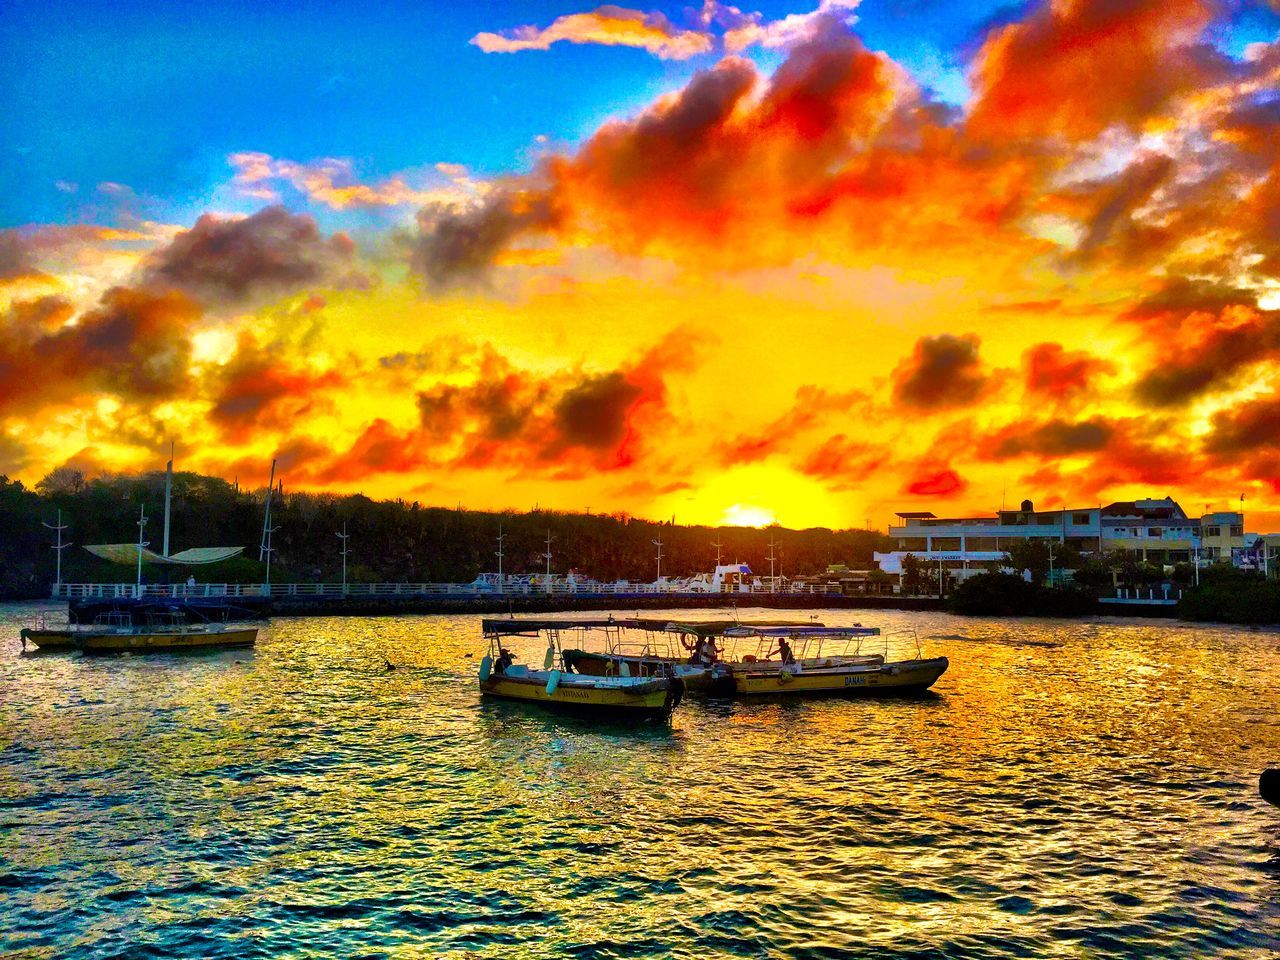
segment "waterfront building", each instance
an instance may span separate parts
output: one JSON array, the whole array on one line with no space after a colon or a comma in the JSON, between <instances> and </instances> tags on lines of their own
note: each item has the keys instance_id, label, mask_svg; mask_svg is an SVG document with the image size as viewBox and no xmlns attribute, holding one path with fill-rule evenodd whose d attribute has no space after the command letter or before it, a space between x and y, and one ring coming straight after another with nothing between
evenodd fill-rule
<instances>
[{"instance_id":1,"label":"waterfront building","mask_svg":"<svg viewBox=\"0 0 1280 960\"><path fill-rule=\"evenodd\" d=\"M884 572L900 576L904 558L909 554L930 565L948 570L958 581L977 573L999 569L1012 543L1034 541L1044 542L1052 553L1067 548L1083 554L1124 553L1139 561L1157 564L1231 562L1234 550L1244 547L1243 514L1230 511L1209 513L1193 518L1170 496L1075 508L1036 510L1032 501L1025 499L1017 510L1000 510L994 514L943 518L926 511L896 513L901 522L888 528L896 549L873 556Z\"/></svg>"}]
</instances>

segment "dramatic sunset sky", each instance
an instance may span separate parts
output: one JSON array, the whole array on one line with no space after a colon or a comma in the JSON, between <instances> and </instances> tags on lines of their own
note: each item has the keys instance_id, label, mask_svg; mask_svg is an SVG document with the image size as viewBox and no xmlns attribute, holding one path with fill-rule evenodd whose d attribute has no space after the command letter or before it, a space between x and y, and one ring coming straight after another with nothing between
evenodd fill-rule
<instances>
[{"instance_id":1,"label":"dramatic sunset sky","mask_svg":"<svg viewBox=\"0 0 1280 960\"><path fill-rule=\"evenodd\" d=\"M180 467L260 485L274 455L287 485L449 505L611 511L680 521L883 527L896 509L985 512L1027 497L1046 507L1171 493L1193 513L1245 502L1249 530L1280 528L1280 0L868 0L812 6L576 6L571 3L89 3L12 0L0 10L0 435L0 472L32 483L65 462L90 472L159 469L176 438Z\"/></svg>"}]
</instances>

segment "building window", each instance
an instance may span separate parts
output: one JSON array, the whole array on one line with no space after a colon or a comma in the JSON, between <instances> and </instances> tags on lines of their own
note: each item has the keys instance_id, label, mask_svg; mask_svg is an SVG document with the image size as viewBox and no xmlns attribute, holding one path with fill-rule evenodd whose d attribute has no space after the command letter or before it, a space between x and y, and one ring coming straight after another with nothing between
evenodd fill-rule
<instances>
[{"instance_id":1,"label":"building window","mask_svg":"<svg viewBox=\"0 0 1280 960\"><path fill-rule=\"evenodd\" d=\"M1086 513L1075 513L1072 517L1072 523L1076 525L1088 525L1091 521L1090 514Z\"/></svg>"},{"instance_id":2,"label":"building window","mask_svg":"<svg viewBox=\"0 0 1280 960\"><path fill-rule=\"evenodd\" d=\"M1208 537L1219 537L1221 534L1220 527L1216 526L1206 526L1203 532L1203 536Z\"/></svg>"},{"instance_id":3,"label":"building window","mask_svg":"<svg viewBox=\"0 0 1280 960\"><path fill-rule=\"evenodd\" d=\"M935 551L959 551L961 542L959 537L934 537L932 541L932 549Z\"/></svg>"},{"instance_id":4,"label":"building window","mask_svg":"<svg viewBox=\"0 0 1280 960\"><path fill-rule=\"evenodd\" d=\"M1232 525L1230 528L1230 532L1233 537L1243 536L1243 525Z\"/></svg>"},{"instance_id":5,"label":"building window","mask_svg":"<svg viewBox=\"0 0 1280 960\"><path fill-rule=\"evenodd\" d=\"M1156 538L1162 537L1163 533L1162 528L1157 527L1149 528L1148 536Z\"/></svg>"},{"instance_id":6,"label":"building window","mask_svg":"<svg viewBox=\"0 0 1280 960\"><path fill-rule=\"evenodd\" d=\"M1037 524L1046 525L1055 524L1059 522L1057 514L1041 514L1036 517Z\"/></svg>"}]
</instances>

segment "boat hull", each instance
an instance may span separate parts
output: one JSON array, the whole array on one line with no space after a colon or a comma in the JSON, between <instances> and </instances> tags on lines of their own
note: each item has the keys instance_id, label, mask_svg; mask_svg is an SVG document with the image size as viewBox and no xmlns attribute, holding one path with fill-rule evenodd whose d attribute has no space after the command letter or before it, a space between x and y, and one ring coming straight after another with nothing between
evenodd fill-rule
<instances>
[{"instance_id":1,"label":"boat hull","mask_svg":"<svg viewBox=\"0 0 1280 960\"><path fill-rule=\"evenodd\" d=\"M564 652L566 661L576 673L586 676L603 677L620 675L620 664L625 663L631 677L677 676L689 691L698 691L710 689L712 680L710 668L670 658L632 656L596 653L567 648Z\"/></svg>"},{"instance_id":2,"label":"boat hull","mask_svg":"<svg viewBox=\"0 0 1280 960\"><path fill-rule=\"evenodd\" d=\"M679 698L676 689L667 681L657 680L638 689L625 689L562 680L549 694L545 677L520 678L497 675L480 682L480 691L484 696L507 700L532 703L544 708L571 712L604 715L620 718L661 719L668 717Z\"/></svg>"},{"instance_id":3,"label":"boat hull","mask_svg":"<svg viewBox=\"0 0 1280 960\"><path fill-rule=\"evenodd\" d=\"M925 660L900 662L871 667L842 668L792 673L784 671L754 672L734 672L732 676L733 693L743 696L796 695L833 695L856 696L921 692L931 687L950 665L946 657Z\"/></svg>"},{"instance_id":4,"label":"boat hull","mask_svg":"<svg viewBox=\"0 0 1280 960\"><path fill-rule=\"evenodd\" d=\"M56 650L71 650L76 648L73 636L69 631L38 629L23 629L20 634L25 645L30 644L38 649L47 651Z\"/></svg>"},{"instance_id":5,"label":"boat hull","mask_svg":"<svg viewBox=\"0 0 1280 960\"><path fill-rule=\"evenodd\" d=\"M86 653L112 653L131 652L146 653L175 652L247 647L255 645L258 630L255 626L206 632L181 630L138 633L115 631L95 632L91 630L22 630L22 638L42 650L80 650Z\"/></svg>"}]
</instances>

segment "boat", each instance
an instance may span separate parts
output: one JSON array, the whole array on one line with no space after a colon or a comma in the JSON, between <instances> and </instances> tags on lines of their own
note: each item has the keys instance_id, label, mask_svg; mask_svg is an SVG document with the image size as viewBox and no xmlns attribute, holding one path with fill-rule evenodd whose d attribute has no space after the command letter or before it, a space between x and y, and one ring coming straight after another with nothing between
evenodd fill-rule
<instances>
[{"instance_id":1,"label":"boat","mask_svg":"<svg viewBox=\"0 0 1280 960\"><path fill-rule=\"evenodd\" d=\"M733 647L714 669L713 688L737 696L827 694L855 695L920 693L931 687L950 666L947 657L924 658L915 632L884 635L877 628L808 626L798 628L761 626L744 624L723 633L727 644ZM914 656L890 660L891 640L905 639L914 639ZM864 649L868 637L878 637L884 642L879 652ZM736 653L743 641L756 644L755 653ZM789 656L773 658L774 647L782 648L781 640L789 649Z\"/></svg>"},{"instance_id":2,"label":"boat","mask_svg":"<svg viewBox=\"0 0 1280 960\"><path fill-rule=\"evenodd\" d=\"M662 670L646 675L631 675L625 669L609 676L576 672L562 645L562 632L612 629L617 621L601 621L484 619L481 626L489 648L480 665L479 685L482 696L532 703L542 707L620 719L665 720L682 699L685 688L684 681L671 670ZM545 641L545 652L541 669L515 663L515 654L504 644L510 638L533 638Z\"/></svg>"},{"instance_id":3,"label":"boat","mask_svg":"<svg viewBox=\"0 0 1280 960\"><path fill-rule=\"evenodd\" d=\"M712 692L717 686L725 693L724 684L714 671L712 663L699 662L694 655L700 640L723 636L725 632L739 626L739 621L707 621L692 623L676 623L670 621L639 617L607 622L602 631L603 649L567 648L563 651L564 663L577 673L601 676L625 675L630 676L674 675L682 680L688 692ZM809 622L780 621L758 621L759 626L800 628L813 625Z\"/></svg>"},{"instance_id":4,"label":"boat","mask_svg":"<svg viewBox=\"0 0 1280 960\"><path fill-rule=\"evenodd\" d=\"M605 630L604 650L565 649L565 662L581 674L645 676L668 672L681 678L689 692L728 696L769 694L914 692L929 688L950 665L945 657L924 659L915 633L882 634L880 628L863 626L831 627L816 622L760 621L745 623L734 621L670 622L639 618L611 622ZM903 639L916 656L889 660L891 647L901 647ZM710 653L700 656L707 640L715 644ZM873 638L879 638L877 651L866 648ZM784 661L780 640L789 651Z\"/></svg>"},{"instance_id":5,"label":"boat","mask_svg":"<svg viewBox=\"0 0 1280 960\"><path fill-rule=\"evenodd\" d=\"M228 623L188 623L179 611L146 612L143 624L135 623L132 614L127 611L112 611L100 615L90 624L72 624L65 627L53 628L42 625L21 629L20 636L24 650L29 643L42 651L76 650L90 654L174 652L247 647L255 644L258 631L257 626Z\"/></svg>"}]
</instances>

